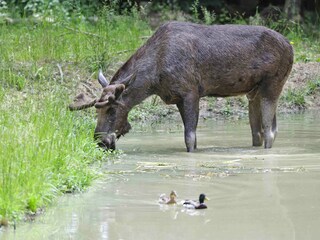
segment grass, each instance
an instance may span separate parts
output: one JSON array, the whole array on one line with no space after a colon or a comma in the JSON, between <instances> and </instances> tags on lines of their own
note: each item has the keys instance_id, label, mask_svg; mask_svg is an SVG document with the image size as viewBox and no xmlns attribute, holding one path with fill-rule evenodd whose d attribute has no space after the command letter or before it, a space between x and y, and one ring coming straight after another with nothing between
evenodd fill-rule
<instances>
[{"instance_id":1,"label":"grass","mask_svg":"<svg viewBox=\"0 0 320 240\"><path fill-rule=\"evenodd\" d=\"M320 90L320 76L317 77L319 78L312 79L307 82L307 86L306 93L307 95L311 95L316 94L316 92Z\"/></svg>"},{"instance_id":2,"label":"grass","mask_svg":"<svg viewBox=\"0 0 320 240\"><path fill-rule=\"evenodd\" d=\"M300 86L299 88L289 88L283 92L283 93L280 99L280 104L282 105L286 105L288 109L289 108L294 109L306 109L307 106L310 99L311 98L315 98L313 97L319 96L320 88L320 76L317 77L309 80L308 80L304 86Z\"/></svg>"},{"instance_id":3,"label":"grass","mask_svg":"<svg viewBox=\"0 0 320 240\"><path fill-rule=\"evenodd\" d=\"M54 198L62 192L83 191L95 177L96 173L93 168L88 167L93 161L106 159L104 153L95 147L95 143L91 139L94 122L80 120L66 109L64 100L68 97L62 94L59 88L47 92L37 91L32 95L28 93L22 96L11 92L1 99L0 109L1 113L0 118L1 133L0 152L0 215L4 218L20 218L26 210L34 212L50 203Z\"/></svg>"},{"instance_id":4,"label":"grass","mask_svg":"<svg viewBox=\"0 0 320 240\"><path fill-rule=\"evenodd\" d=\"M40 22L30 22L23 18L21 23L10 25L0 24L0 113L0 219L15 220L21 219L26 212L35 213L50 204L56 197L65 192L83 191L98 175L98 169L91 165L97 161L107 161L111 156L97 148L93 138L93 130L95 126L95 121L92 115L85 112L68 112L67 106L80 76L88 78L100 68L106 69L114 62L122 61L140 46L143 40L142 36L149 35L150 31L147 25L136 17L124 16L125 17L113 16L106 14L101 15L100 20L94 23L89 23L84 21L48 23L44 21Z\"/></svg>"},{"instance_id":5,"label":"grass","mask_svg":"<svg viewBox=\"0 0 320 240\"><path fill-rule=\"evenodd\" d=\"M300 109L304 109L306 104L305 95L305 90L303 89L290 89L290 88L282 94L280 100L293 108L297 107Z\"/></svg>"},{"instance_id":6,"label":"grass","mask_svg":"<svg viewBox=\"0 0 320 240\"><path fill-rule=\"evenodd\" d=\"M17 86L19 90L24 87L27 80L35 81L44 79L44 75L51 75L42 73L48 73L53 65L47 63L58 63L62 64L66 62L74 64L83 64L87 70L94 71L101 67L105 69L111 62L123 60L123 56L119 58L120 53L125 52L124 58L134 51L141 43L141 34L149 35L146 24L141 24L137 21L132 21L128 16L120 20L101 20L95 24L79 23L75 24L67 23L61 23L54 24L43 22L36 24L20 24L12 26L1 25L0 39L1 65L0 75L7 84Z\"/></svg>"},{"instance_id":7,"label":"grass","mask_svg":"<svg viewBox=\"0 0 320 240\"><path fill-rule=\"evenodd\" d=\"M290 33L286 36L290 41L294 49L295 54L294 59L295 62L320 62L320 35L307 35L309 34L305 32L301 33L294 32Z\"/></svg>"}]
</instances>

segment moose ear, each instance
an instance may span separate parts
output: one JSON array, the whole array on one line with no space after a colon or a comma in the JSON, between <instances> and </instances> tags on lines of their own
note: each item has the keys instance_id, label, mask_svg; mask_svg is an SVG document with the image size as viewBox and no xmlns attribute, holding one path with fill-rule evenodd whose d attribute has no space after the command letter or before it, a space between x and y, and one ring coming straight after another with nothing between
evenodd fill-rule
<instances>
[{"instance_id":1,"label":"moose ear","mask_svg":"<svg viewBox=\"0 0 320 240\"><path fill-rule=\"evenodd\" d=\"M99 71L98 80L102 87L104 88L108 86L109 84L109 83L106 78L103 74L101 68Z\"/></svg>"},{"instance_id":2,"label":"moose ear","mask_svg":"<svg viewBox=\"0 0 320 240\"><path fill-rule=\"evenodd\" d=\"M125 85L123 84L117 84L116 88L115 89L115 100L117 100L125 89Z\"/></svg>"},{"instance_id":3,"label":"moose ear","mask_svg":"<svg viewBox=\"0 0 320 240\"><path fill-rule=\"evenodd\" d=\"M72 111L85 109L91 107L96 103L96 99L93 99L89 97L83 93L80 93L80 94L76 96L73 103L69 105L69 109Z\"/></svg>"}]
</instances>

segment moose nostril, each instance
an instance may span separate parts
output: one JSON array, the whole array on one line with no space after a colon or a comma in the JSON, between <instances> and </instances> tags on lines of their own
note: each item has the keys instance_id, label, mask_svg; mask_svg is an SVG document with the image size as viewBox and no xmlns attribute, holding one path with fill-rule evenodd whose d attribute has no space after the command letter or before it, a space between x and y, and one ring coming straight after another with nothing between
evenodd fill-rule
<instances>
[{"instance_id":1,"label":"moose nostril","mask_svg":"<svg viewBox=\"0 0 320 240\"><path fill-rule=\"evenodd\" d=\"M97 145L105 150L115 150L116 146L115 148L116 135L115 133L107 135L103 135L96 133L95 132L94 137L97 142Z\"/></svg>"},{"instance_id":2,"label":"moose nostril","mask_svg":"<svg viewBox=\"0 0 320 240\"><path fill-rule=\"evenodd\" d=\"M104 149L108 149L108 144L104 142L98 142L98 146Z\"/></svg>"}]
</instances>

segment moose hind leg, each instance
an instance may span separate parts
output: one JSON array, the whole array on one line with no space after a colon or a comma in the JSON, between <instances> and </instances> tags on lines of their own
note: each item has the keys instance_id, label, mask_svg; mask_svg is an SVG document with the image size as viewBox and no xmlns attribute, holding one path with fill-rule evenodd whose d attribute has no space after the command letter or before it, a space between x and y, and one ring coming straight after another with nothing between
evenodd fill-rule
<instances>
[{"instance_id":1,"label":"moose hind leg","mask_svg":"<svg viewBox=\"0 0 320 240\"><path fill-rule=\"evenodd\" d=\"M265 148L271 148L275 139L277 132L276 114L277 104L277 100L273 100L273 101L265 99L264 98L261 102L262 118L262 125L264 133Z\"/></svg>"},{"instance_id":2,"label":"moose hind leg","mask_svg":"<svg viewBox=\"0 0 320 240\"><path fill-rule=\"evenodd\" d=\"M264 138L263 134L262 125L261 109L260 104L260 97L256 95L254 99L250 99L249 95L248 97L249 101L249 118L252 136L252 145L255 146L262 146Z\"/></svg>"},{"instance_id":3,"label":"moose hind leg","mask_svg":"<svg viewBox=\"0 0 320 240\"><path fill-rule=\"evenodd\" d=\"M198 122L199 110L199 98L195 97L190 97L183 99L183 101L178 104L177 105L184 124L184 130L185 128L184 134L185 142L187 150L187 152L193 152L197 147L196 130Z\"/></svg>"}]
</instances>

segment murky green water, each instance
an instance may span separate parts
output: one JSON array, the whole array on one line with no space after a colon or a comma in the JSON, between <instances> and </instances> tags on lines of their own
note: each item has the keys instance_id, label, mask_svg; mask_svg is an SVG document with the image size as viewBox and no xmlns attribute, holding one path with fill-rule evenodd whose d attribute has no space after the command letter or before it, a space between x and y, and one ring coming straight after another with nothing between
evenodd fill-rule
<instances>
[{"instance_id":1,"label":"murky green water","mask_svg":"<svg viewBox=\"0 0 320 240\"><path fill-rule=\"evenodd\" d=\"M320 239L320 113L281 116L279 120L280 131L273 148L269 150L250 147L251 139L248 121L244 120L231 122L213 121L200 122L198 130L198 152L190 154L186 153L183 138L182 128L174 125L154 126L148 130L141 128L121 139L118 143L118 147L124 150L125 154L113 163L104 164L103 168L109 173L85 194L63 196L55 206L49 209L33 223L19 225L15 232L11 229L0 233L0 239L121 239L125 240L160 239L307 239ZM176 190L180 199L197 198L202 191L211 199L207 202L208 210L187 210L180 206L160 206L157 202L160 193L168 194L172 189Z\"/></svg>"}]
</instances>

